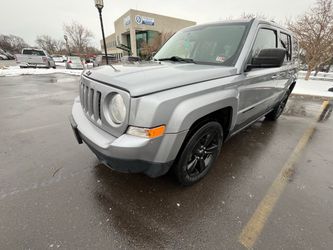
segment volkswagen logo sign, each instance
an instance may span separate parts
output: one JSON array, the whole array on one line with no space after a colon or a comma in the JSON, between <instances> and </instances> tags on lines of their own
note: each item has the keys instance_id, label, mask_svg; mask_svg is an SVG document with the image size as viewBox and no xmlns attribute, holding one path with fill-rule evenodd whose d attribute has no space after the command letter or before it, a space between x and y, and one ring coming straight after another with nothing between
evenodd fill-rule
<instances>
[{"instance_id":1,"label":"volkswagen logo sign","mask_svg":"<svg viewBox=\"0 0 333 250\"><path fill-rule=\"evenodd\" d=\"M142 17L140 15L137 15L136 14L135 19L138 24L142 24Z\"/></svg>"}]
</instances>

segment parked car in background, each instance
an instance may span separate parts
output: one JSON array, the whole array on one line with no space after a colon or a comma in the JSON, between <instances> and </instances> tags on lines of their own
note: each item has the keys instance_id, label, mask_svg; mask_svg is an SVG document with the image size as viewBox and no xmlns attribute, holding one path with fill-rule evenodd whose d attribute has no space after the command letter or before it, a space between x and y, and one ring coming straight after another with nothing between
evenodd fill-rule
<instances>
[{"instance_id":1,"label":"parked car in background","mask_svg":"<svg viewBox=\"0 0 333 250\"><path fill-rule=\"evenodd\" d=\"M8 60L12 60L15 59L14 55L13 55L7 51L4 50L0 48L0 54L6 56Z\"/></svg>"},{"instance_id":2,"label":"parked car in background","mask_svg":"<svg viewBox=\"0 0 333 250\"><path fill-rule=\"evenodd\" d=\"M84 65L80 57L76 56L69 56L67 59L66 65L66 69L80 69L80 70L84 69Z\"/></svg>"},{"instance_id":3,"label":"parked car in background","mask_svg":"<svg viewBox=\"0 0 333 250\"><path fill-rule=\"evenodd\" d=\"M5 55L4 54L0 54L0 60L8 60L8 57Z\"/></svg>"},{"instance_id":4,"label":"parked car in background","mask_svg":"<svg viewBox=\"0 0 333 250\"><path fill-rule=\"evenodd\" d=\"M63 55L52 55L52 57L54 61L59 63L62 62L66 62L67 61L67 57Z\"/></svg>"},{"instance_id":5,"label":"parked car in background","mask_svg":"<svg viewBox=\"0 0 333 250\"><path fill-rule=\"evenodd\" d=\"M85 58L84 61L84 65L86 69L89 69L94 67L94 59L92 58Z\"/></svg>"},{"instance_id":6,"label":"parked car in background","mask_svg":"<svg viewBox=\"0 0 333 250\"><path fill-rule=\"evenodd\" d=\"M31 67L35 67L56 68L55 62L54 61L52 57L46 51L42 49L28 48L23 48L21 54L16 54L15 56L17 64L22 68Z\"/></svg>"},{"instance_id":7,"label":"parked car in background","mask_svg":"<svg viewBox=\"0 0 333 250\"><path fill-rule=\"evenodd\" d=\"M218 156L225 141L263 117L271 121L278 120L297 81L298 42L290 31L275 23L257 19L251 20L218 22L185 28L170 38L154 57L155 63L130 66L126 65L116 66L117 71L106 66L88 70L81 76L79 97L75 99L72 110L71 122L74 132L79 143L85 142L101 162L115 170L123 172L136 173L140 172L152 177L160 176L172 169L181 185L190 185L200 180L209 172Z\"/></svg>"},{"instance_id":8,"label":"parked car in background","mask_svg":"<svg viewBox=\"0 0 333 250\"><path fill-rule=\"evenodd\" d=\"M122 57L121 58L121 62L124 63L131 63L138 62L142 61L140 57L132 56L124 56Z\"/></svg>"},{"instance_id":9,"label":"parked car in background","mask_svg":"<svg viewBox=\"0 0 333 250\"><path fill-rule=\"evenodd\" d=\"M106 56L104 55L100 55L96 56L96 58L94 62L94 67L97 67L102 65L106 65ZM118 62L117 58L114 56L108 55L108 58L109 64L116 63Z\"/></svg>"}]
</instances>

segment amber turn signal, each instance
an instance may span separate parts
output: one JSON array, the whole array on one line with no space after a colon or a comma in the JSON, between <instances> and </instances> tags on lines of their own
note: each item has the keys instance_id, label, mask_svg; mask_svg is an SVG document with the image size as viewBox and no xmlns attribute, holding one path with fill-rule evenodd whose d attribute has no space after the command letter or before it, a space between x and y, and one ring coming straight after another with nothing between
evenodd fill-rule
<instances>
[{"instance_id":1,"label":"amber turn signal","mask_svg":"<svg viewBox=\"0 0 333 250\"><path fill-rule=\"evenodd\" d=\"M143 128L130 126L127 131L127 134L135 136L147 138L152 139L158 137L163 136L165 132L165 125L162 125L157 127L151 128Z\"/></svg>"}]
</instances>

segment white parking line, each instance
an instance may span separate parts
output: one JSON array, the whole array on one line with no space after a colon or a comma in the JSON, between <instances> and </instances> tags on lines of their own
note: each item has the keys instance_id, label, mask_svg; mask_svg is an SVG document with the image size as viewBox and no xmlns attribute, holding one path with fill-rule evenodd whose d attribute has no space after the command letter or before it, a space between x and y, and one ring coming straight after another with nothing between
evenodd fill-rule
<instances>
[{"instance_id":1,"label":"white parking line","mask_svg":"<svg viewBox=\"0 0 333 250\"><path fill-rule=\"evenodd\" d=\"M268 219L276 205L280 197L287 185L290 177L295 170L295 165L314 132L316 128L318 120L319 122L322 115L326 110L329 104L329 101L324 101L319 116L311 124L306 130L284 165L281 170L279 174L274 181L268 190L265 196L259 204L257 208L252 216L246 225L243 229L239 237L239 241L242 245L248 249L252 249L256 242L258 238L261 234Z\"/></svg>"}]
</instances>

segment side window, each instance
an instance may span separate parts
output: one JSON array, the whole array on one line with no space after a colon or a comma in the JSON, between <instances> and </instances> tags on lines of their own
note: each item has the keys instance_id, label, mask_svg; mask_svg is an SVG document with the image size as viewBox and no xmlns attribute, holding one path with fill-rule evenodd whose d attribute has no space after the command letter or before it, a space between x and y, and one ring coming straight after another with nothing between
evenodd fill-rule
<instances>
[{"instance_id":1,"label":"side window","mask_svg":"<svg viewBox=\"0 0 333 250\"><path fill-rule=\"evenodd\" d=\"M252 58L258 56L258 55L262 49L277 48L277 35L276 31L269 29L265 29L263 28L259 30L253 47L252 52Z\"/></svg>"},{"instance_id":2,"label":"side window","mask_svg":"<svg viewBox=\"0 0 333 250\"><path fill-rule=\"evenodd\" d=\"M32 50L28 49L24 49L26 50L23 50L23 54L28 55L32 55Z\"/></svg>"},{"instance_id":3,"label":"side window","mask_svg":"<svg viewBox=\"0 0 333 250\"><path fill-rule=\"evenodd\" d=\"M292 55L292 49L291 40L291 36L285 33L282 33L281 31L280 35L280 39L279 43L282 48L286 49L287 53L285 60L286 61L291 61Z\"/></svg>"},{"instance_id":4,"label":"side window","mask_svg":"<svg viewBox=\"0 0 333 250\"><path fill-rule=\"evenodd\" d=\"M292 54L292 58L294 62L297 61L298 61L299 51L299 47L298 40L294 37L293 36L292 43L292 48L293 52Z\"/></svg>"},{"instance_id":5,"label":"side window","mask_svg":"<svg viewBox=\"0 0 333 250\"><path fill-rule=\"evenodd\" d=\"M33 55L41 56L45 56L45 53L43 51L39 50L33 50Z\"/></svg>"}]
</instances>

